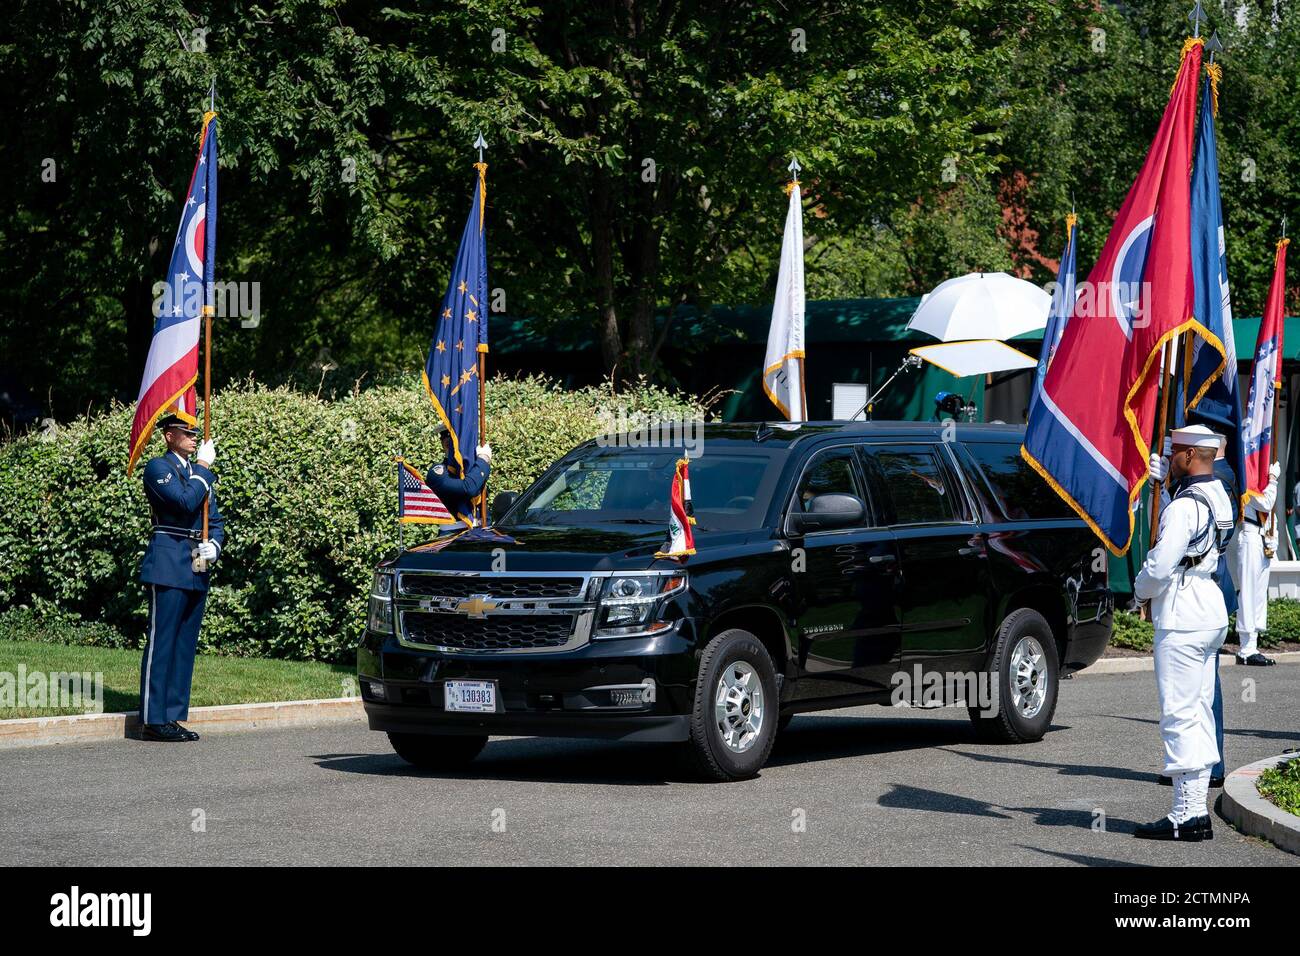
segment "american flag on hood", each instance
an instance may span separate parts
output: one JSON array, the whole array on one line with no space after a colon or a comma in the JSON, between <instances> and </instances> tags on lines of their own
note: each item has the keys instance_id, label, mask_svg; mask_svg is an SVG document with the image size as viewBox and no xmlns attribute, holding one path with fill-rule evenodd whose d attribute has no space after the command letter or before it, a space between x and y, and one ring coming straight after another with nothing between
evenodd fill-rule
<instances>
[{"instance_id":1,"label":"american flag on hood","mask_svg":"<svg viewBox=\"0 0 1300 956\"><path fill-rule=\"evenodd\" d=\"M128 475L140 456L159 417L172 413L192 425L197 424L197 402L196 389L201 316L213 308L213 271L215 255L217 192L217 115L210 111L204 115L199 151L188 188L165 282L167 288L161 300L141 384L129 444Z\"/></svg>"},{"instance_id":2,"label":"american flag on hood","mask_svg":"<svg viewBox=\"0 0 1300 956\"><path fill-rule=\"evenodd\" d=\"M442 501L423 480L417 471L406 462L398 459L398 513L399 521L405 523L428 523L445 524L460 523L449 511Z\"/></svg>"}]
</instances>

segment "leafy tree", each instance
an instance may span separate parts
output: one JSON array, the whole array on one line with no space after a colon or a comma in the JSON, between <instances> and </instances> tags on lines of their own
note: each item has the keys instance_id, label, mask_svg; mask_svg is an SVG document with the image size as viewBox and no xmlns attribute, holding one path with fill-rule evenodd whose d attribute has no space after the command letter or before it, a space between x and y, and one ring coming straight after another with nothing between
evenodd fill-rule
<instances>
[{"instance_id":1,"label":"leafy tree","mask_svg":"<svg viewBox=\"0 0 1300 956\"><path fill-rule=\"evenodd\" d=\"M1064 217L1074 202L1080 218L1080 270L1086 272L1099 252L1160 120L1176 70L1182 39L1192 33L1184 0L1162 0L1147 4L1103 5L1083 16L1045 19L1037 43L1022 47L1022 57L1007 83L1026 93L1008 125L1004 178L1016 180L1007 204L1024 212L1027 231L1037 242L1016 252L1017 264L1042 279L1047 258L1055 258L1064 242ZM1274 4L1270 2L1203 5L1210 20L1201 30L1204 37L1216 29L1226 49L1217 58L1223 70L1217 126L1222 196L1234 311L1238 315L1260 315L1266 295L1281 218L1300 209L1300 183L1290 165L1300 146L1296 53L1300 39L1300 3Z\"/></svg>"},{"instance_id":2,"label":"leafy tree","mask_svg":"<svg viewBox=\"0 0 1300 956\"><path fill-rule=\"evenodd\" d=\"M659 374L674 307L766 300L774 284L790 156L802 162L810 295L913 295L962 270L1013 267L1042 278L1059 250L1072 192L1082 221L1081 268L1094 259L1159 117L1187 27L1183 0L1118 5L1081 0L886 0L794 6L774 0L703 4L633 0L620 4L475 0L454 4L361 0L120 0L112 4L18 0L0 46L0 78L9 94L10 118L0 135L0 303L0 366L64 416L111 397L133 400L150 335L152 287L161 278L211 79L217 79L222 174L218 258L221 279L260 283L260 324L222 323L216 379L373 381L421 365L471 189L474 134L487 136L490 285L504 291L506 311L540 324L591 323L605 370L623 379ZM1234 298L1242 315L1261 307L1277 220L1296 207L1297 94L1293 52L1300 37L1300 4L1247 3L1240 22L1207 5L1226 43L1219 142ZM1251 164L1255 179L1231 183Z\"/></svg>"}]
</instances>

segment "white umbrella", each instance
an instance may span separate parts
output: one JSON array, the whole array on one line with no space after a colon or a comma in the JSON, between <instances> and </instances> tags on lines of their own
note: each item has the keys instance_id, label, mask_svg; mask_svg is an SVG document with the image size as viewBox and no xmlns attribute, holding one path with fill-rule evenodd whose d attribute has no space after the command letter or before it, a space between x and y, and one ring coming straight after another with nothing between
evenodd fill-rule
<instances>
[{"instance_id":1,"label":"white umbrella","mask_svg":"<svg viewBox=\"0 0 1300 956\"><path fill-rule=\"evenodd\" d=\"M1037 363L1035 359L1000 341L990 340L974 340L939 344L911 349L909 353L918 356L958 378L962 377L1036 367Z\"/></svg>"},{"instance_id":2,"label":"white umbrella","mask_svg":"<svg viewBox=\"0 0 1300 956\"><path fill-rule=\"evenodd\" d=\"M1052 301L1048 293L1033 283L1002 273L973 273L945 281L924 297L908 324L908 328L925 332L945 342L979 339L1004 339L1045 327Z\"/></svg>"}]
</instances>

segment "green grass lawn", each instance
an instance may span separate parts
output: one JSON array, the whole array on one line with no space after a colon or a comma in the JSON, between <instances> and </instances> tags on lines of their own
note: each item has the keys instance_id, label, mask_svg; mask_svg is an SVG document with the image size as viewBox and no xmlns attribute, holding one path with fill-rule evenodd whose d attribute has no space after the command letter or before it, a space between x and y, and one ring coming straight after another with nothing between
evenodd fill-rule
<instances>
[{"instance_id":1,"label":"green grass lawn","mask_svg":"<svg viewBox=\"0 0 1300 956\"><path fill-rule=\"evenodd\" d=\"M190 703L195 706L356 696L355 670L348 666L306 662L200 656L196 659ZM16 707L18 667L23 664L27 673L103 673L103 709L106 713L138 710L141 651L5 640L0 640L0 719L51 716L86 712L86 708Z\"/></svg>"}]
</instances>

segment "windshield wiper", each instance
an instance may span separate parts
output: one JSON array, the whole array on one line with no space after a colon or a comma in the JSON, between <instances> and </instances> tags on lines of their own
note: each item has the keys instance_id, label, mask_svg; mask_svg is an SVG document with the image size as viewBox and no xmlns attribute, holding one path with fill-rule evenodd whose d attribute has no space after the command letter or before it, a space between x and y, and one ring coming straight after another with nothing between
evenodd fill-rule
<instances>
[{"instance_id":1,"label":"windshield wiper","mask_svg":"<svg viewBox=\"0 0 1300 956\"><path fill-rule=\"evenodd\" d=\"M666 525L665 521L643 518L613 518L606 519L601 523L622 524Z\"/></svg>"}]
</instances>

